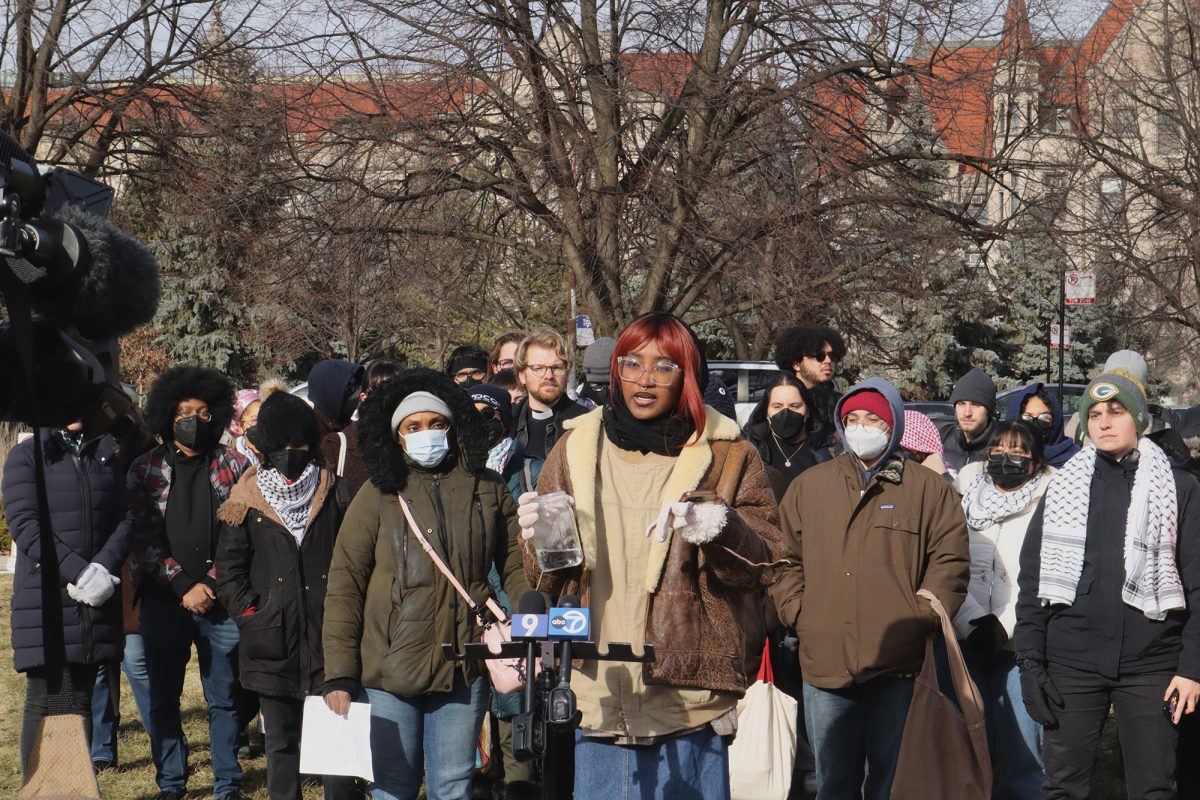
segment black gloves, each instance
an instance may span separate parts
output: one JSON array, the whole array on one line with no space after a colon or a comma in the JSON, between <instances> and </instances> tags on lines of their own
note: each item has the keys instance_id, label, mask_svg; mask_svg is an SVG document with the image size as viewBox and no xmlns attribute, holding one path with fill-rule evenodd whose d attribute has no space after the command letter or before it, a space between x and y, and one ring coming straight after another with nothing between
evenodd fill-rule
<instances>
[{"instance_id":1,"label":"black gloves","mask_svg":"<svg viewBox=\"0 0 1200 800\"><path fill-rule=\"evenodd\" d=\"M1046 728L1056 728L1058 723L1055 708L1064 708L1064 701L1051 679L1043 663L1032 659L1020 659L1019 663L1021 687L1024 703L1031 718Z\"/></svg>"},{"instance_id":2,"label":"black gloves","mask_svg":"<svg viewBox=\"0 0 1200 800\"><path fill-rule=\"evenodd\" d=\"M965 646L979 656L985 658L993 658L1000 652L1009 639L1008 633L994 614L990 614L970 621L973 629L966 639Z\"/></svg>"}]
</instances>

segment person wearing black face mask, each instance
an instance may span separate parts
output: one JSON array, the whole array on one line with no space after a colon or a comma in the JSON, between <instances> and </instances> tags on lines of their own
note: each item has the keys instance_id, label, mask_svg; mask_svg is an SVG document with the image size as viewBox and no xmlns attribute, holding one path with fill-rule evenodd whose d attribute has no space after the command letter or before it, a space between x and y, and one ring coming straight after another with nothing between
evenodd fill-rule
<instances>
[{"instance_id":1,"label":"person wearing black face mask","mask_svg":"<svg viewBox=\"0 0 1200 800\"><path fill-rule=\"evenodd\" d=\"M1024 388L1011 397L1005 418L1009 420L1019 420L1029 424L1042 441L1045 455L1045 463L1055 468L1060 467L1079 451L1080 447L1074 440L1064 435L1064 421L1058 401L1042 383L1035 383Z\"/></svg>"},{"instance_id":2,"label":"person wearing black face mask","mask_svg":"<svg viewBox=\"0 0 1200 800\"><path fill-rule=\"evenodd\" d=\"M768 470L768 475L777 499L781 499L790 483L807 469L830 458L829 452L817 444L822 438L820 426L811 412L808 390L801 381L789 373L781 373L765 390L763 397L752 412L744 431L747 438L756 448Z\"/></svg>"},{"instance_id":3,"label":"person wearing black face mask","mask_svg":"<svg viewBox=\"0 0 1200 800\"><path fill-rule=\"evenodd\" d=\"M326 466L319 455L320 433L316 415L302 399L286 393L274 393L263 402L252 435L254 444L265 457L262 464L245 472L217 514L222 524L216 560L219 597L237 624L241 638L239 663L242 685L259 694L265 725L268 792L273 799L299 797L299 746L304 696L317 692L324 682L321 640L326 582L337 533L351 499L349 484ZM327 776L323 780L326 799L354 797L353 778Z\"/></svg>"},{"instance_id":4,"label":"person wearing black face mask","mask_svg":"<svg viewBox=\"0 0 1200 800\"><path fill-rule=\"evenodd\" d=\"M215 798L241 798L242 771L237 758L237 736L244 723L237 710L243 694L237 679L238 630L216 597L215 555L219 530L215 513L250 463L244 455L219 443L219 436L233 418L234 388L222 374L210 369L180 365L167 370L153 385L147 398L144 421L164 442L132 463L128 479L134 516L134 564L139 572L140 620L150 687L151 741L161 799L173 800L186 794L187 750L178 707L190 651L194 642L208 656L199 663L208 706Z\"/></svg>"},{"instance_id":5,"label":"person wearing black face mask","mask_svg":"<svg viewBox=\"0 0 1200 800\"><path fill-rule=\"evenodd\" d=\"M1044 462L1043 438L1029 423L1016 421L996 423L986 445L987 461L967 464L955 480L967 518L972 566L968 595L953 621L971 674L981 693L988 722L989 743L994 766L993 794L998 797L1038 797L1043 776L1041 755L1042 729L1029 715L1021 698L1019 672L1011 640L1016 623L1017 580L1021 548L1030 522L1055 470Z\"/></svg>"}]
</instances>

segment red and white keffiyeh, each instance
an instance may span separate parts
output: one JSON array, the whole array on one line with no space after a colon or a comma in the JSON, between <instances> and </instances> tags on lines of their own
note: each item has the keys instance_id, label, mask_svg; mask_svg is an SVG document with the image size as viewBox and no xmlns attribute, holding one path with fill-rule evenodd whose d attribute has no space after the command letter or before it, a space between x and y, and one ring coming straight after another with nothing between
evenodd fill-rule
<instances>
[{"instance_id":1,"label":"red and white keffiyeh","mask_svg":"<svg viewBox=\"0 0 1200 800\"><path fill-rule=\"evenodd\" d=\"M943 455L943 446L940 434L936 426L928 416L918 411L907 409L903 412L905 416L905 425L901 446L914 453L925 455L938 454Z\"/></svg>"}]
</instances>

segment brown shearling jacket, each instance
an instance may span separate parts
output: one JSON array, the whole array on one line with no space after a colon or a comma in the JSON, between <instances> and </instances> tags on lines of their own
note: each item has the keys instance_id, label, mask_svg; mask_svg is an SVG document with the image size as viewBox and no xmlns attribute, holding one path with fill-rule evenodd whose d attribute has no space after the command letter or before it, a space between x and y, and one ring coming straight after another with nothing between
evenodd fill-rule
<instances>
[{"instance_id":1,"label":"brown shearling jacket","mask_svg":"<svg viewBox=\"0 0 1200 800\"><path fill-rule=\"evenodd\" d=\"M761 652L762 640L746 643L743 619L761 613L762 589L775 575L772 564L780 558L786 546L778 526L778 510L759 455L742 436L736 423L709 408L703 440L683 448L664 492L673 501L689 490L715 491L730 507L725 527L715 540L698 547L674 532L664 543L653 542L645 576L649 597L644 639L655 646L656 662L645 665L643 676L645 683L743 693L748 685L746 670L747 645ZM590 604L589 564L596 562L596 480L602 424L602 409L563 423L566 432L549 455L537 482L539 494L562 490L573 496L584 559L579 567L541 573L531 546L525 549L525 572L530 584L554 597L576 593L585 609Z\"/></svg>"},{"instance_id":2,"label":"brown shearling jacket","mask_svg":"<svg viewBox=\"0 0 1200 800\"><path fill-rule=\"evenodd\" d=\"M940 475L919 465L895 457L864 484L855 456L846 453L804 472L791 484L780 505L781 526L789 541L788 564L770 590L783 623L794 626L799 639L800 662L804 679L818 688L838 690L883 674L906 675L921 671L927 636L939 623L929 603L915 595L923 587L937 596L952 618L966 596L970 563L966 522L957 493Z\"/></svg>"}]
</instances>

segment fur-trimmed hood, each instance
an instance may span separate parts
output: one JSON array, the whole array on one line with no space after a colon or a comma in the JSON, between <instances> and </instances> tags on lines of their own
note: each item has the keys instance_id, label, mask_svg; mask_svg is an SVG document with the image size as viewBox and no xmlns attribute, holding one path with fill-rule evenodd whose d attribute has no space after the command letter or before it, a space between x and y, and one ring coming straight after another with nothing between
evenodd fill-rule
<instances>
[{"instance_id":1,"label":"fur-trimmed hood","mask_svg":"<svg viewBox=\"0 0 1200 800\"><path fill-rule=\"evenodd\" d=\"M454 416L451 426L452 452L448 458L454 458L472 475L486 469L488 449L486 424L475 408L470 396L443 374L426 368L415 368L400 372L397 376L376 386L360 407L358 424L359 450L374 484L383 494L395 494L404 490L412 465L405 459L402 447L396 440L391 423L392 414L402 400L414 391L427 391L447 404Z\"/></svg>"}]
</instances>

